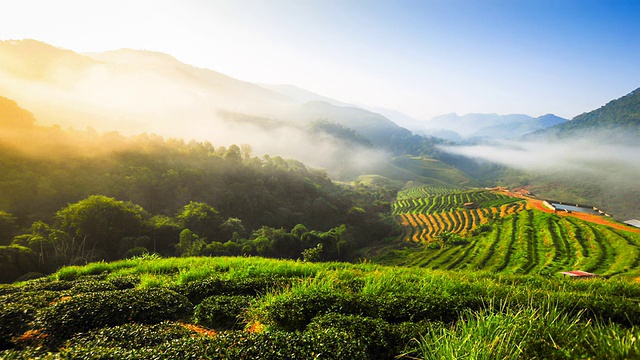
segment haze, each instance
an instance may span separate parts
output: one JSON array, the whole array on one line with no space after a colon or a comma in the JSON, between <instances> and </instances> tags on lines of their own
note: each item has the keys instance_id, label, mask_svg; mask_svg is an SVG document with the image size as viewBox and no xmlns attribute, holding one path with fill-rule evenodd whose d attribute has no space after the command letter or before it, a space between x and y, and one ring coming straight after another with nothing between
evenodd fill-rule
<instances>
[{"instance_id":1,"label":"haze","mask_svg":"<svg viewBox=\"0 0 640 360\"><path fill-rule=\"evenodd\" d=\"M640 74L637 62L640 52L640 3L636 1L425 1L287 0L185 1L162 0L150 1L88 1L4 0L0 2L0 35L4 40L32 38L79 52L100 52L122 48L145 49L168 53L186 63L211 69L248 82L290 84L345 102L396 109L423 121L444 113L522 113L536 117L550 112L568 119L593 109L636 88Z\"/></svg>"}]
</instances>

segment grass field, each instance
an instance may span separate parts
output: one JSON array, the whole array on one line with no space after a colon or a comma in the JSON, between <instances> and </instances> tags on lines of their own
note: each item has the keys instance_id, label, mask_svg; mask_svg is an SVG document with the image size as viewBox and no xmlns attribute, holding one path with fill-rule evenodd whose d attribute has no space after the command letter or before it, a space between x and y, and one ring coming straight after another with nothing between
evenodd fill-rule
<instances>
[{"instance_id":1,"label":"grass field","mask_svg":"<svg viewBox=\"0 0 640 360\"><path fill-rule=\"evenodd\" d=\"M387 359L526 358L555 359L578 358L614 359L633 358L640 353L638 322L640 318L640 284L621 279L576 281L555 276L497 274L486 272L455 272L422 268L390 267L372 264L314 263L256 258L144 258L64 268L48 278L0 287L0 341L2 358L34 358L51 359L84 358L180 358L247 359L260 358Z\"/></svg>"}]
</instances>

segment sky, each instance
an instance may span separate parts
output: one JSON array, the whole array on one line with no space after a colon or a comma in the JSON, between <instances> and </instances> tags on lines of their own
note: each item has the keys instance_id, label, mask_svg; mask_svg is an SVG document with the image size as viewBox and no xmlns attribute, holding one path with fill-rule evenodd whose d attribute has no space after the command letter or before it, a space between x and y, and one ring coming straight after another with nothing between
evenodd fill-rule
<instances>
[{"instance_id":1,"label":"sky","mask_svg":"<svg viewBox=\"0 0 640 360\"><path fill-rule=\"evenodd\" d=\"M446 113L520 113L536 116L550 113L569 118L597 108L640 87L640 1L542 0L441 0L139 0L0 0L0 40L31 38L78 52L99 52L124 48L151 50L167 53L188 64L217 71L247 82L294 85L344 102L395 109L422 121Z\"/></svg>"}]
</instances>

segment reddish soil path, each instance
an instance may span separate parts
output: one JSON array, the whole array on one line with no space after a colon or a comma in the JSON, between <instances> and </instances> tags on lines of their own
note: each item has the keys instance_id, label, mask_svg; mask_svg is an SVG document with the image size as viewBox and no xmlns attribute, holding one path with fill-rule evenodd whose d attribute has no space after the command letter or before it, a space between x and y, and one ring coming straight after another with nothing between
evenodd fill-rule
<instances>
[{"instance_id":1,"label":"reddish soil path","mask_svg":"<svg viewBox=\"0 0 640 360\"><path fill-rule=\"evenodd\" d=\"M613 220L609 220L603 216L577 212L568 213L564 212L557 212L556 214L560 216L571 216L586 221L611 227L620 230L636 233L640 233L640 228L637 228L623 224L614 222ZM522 194L508 192L504 191L506 195L517 197L527 200L528 206L537 210L549 213L553 213L555 212L544 205L542 200L535 199L521 195Z\"/></svg>"}]
</instances>

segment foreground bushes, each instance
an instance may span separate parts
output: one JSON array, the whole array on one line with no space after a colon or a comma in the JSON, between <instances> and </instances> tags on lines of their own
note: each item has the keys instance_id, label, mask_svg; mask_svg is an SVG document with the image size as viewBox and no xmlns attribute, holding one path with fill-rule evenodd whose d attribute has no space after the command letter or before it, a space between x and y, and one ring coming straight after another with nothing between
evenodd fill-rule
<instances>
[{"instance_id":1,"label":"foreground bushes","mask_svg":"<svg viewBox=\"0 0 640 360\"><path fill-rule=\"evenodd\" d=\"M206 299L196 307L194 317L195 323L207 327L221 330L240 329L244 327L245 323L241 317L249 306L252 298L248 296L213 296Z\"/></svg>"},{"instance_id":2,"label":"foreground bushes","mask_svg":"<svg viewBox=\"0 0 640 360\"><path fill-rule=\"evenodd\" d=\"M556 359L574 358L619 359L640 357L638 323L640 319L638 284L601 280L575 282L539 277L495 276L490 274L456 273L404 268L382 268L369 265L330 264L268 261L261 259L191 259L164 259L160 263L140 260L126 268L105 263L93 265L96 270L76 269L78 276L34 280L20 286L0 287L0 358L30 358L53 359L65 358L144 359L186 358L239 359L308 358L337 359L452 358L533 358ZM136 273L132 266L140 266Z\"/></svg>"},{"instance_id":3,"label":"foreground bushes","mask_svg":"<svg viewBox=\"0 0 640 360\"><path fill-rule=\"evenodd\" d=\"M157 323L167 320L177 320L187 318L193 312L193 306L186 297L170 290L164 289L130 289L132 290L108 291L96 293L88 293L61 299L60 301L43 310L39 318L38 322L54 343L68 338L73 334L103 327L119 325L131 322L150 324Z\"/></svg>"}]
</instances>

